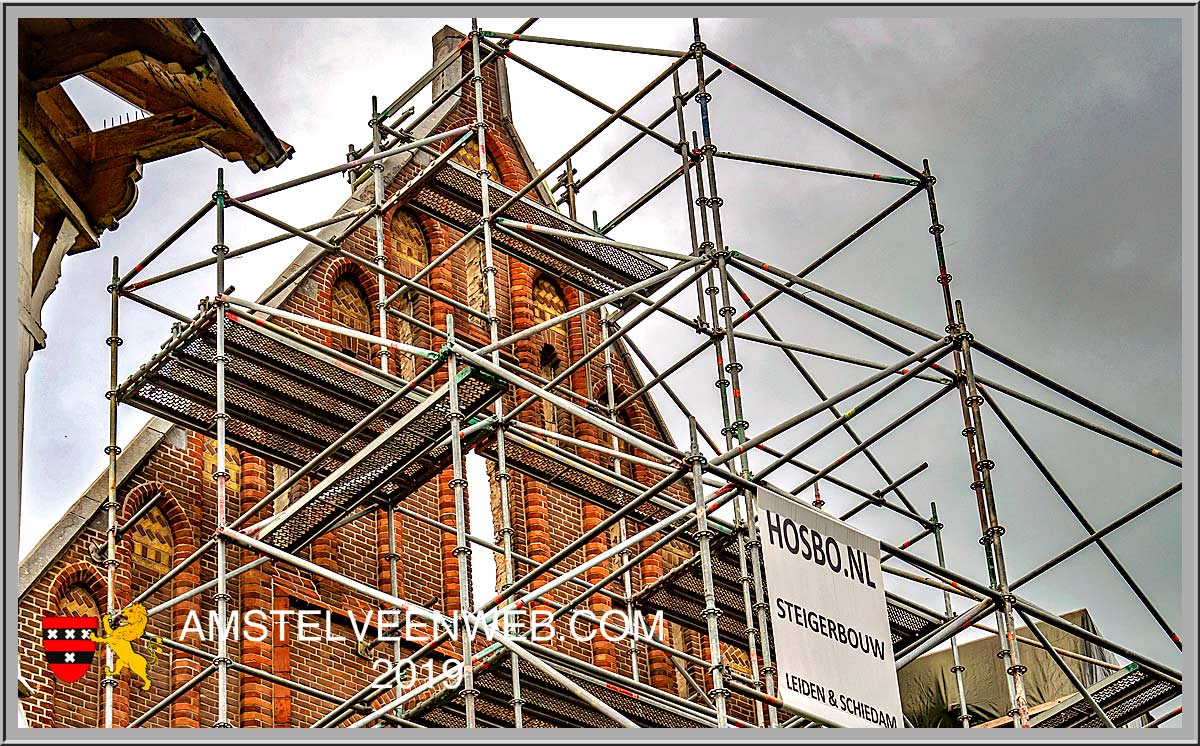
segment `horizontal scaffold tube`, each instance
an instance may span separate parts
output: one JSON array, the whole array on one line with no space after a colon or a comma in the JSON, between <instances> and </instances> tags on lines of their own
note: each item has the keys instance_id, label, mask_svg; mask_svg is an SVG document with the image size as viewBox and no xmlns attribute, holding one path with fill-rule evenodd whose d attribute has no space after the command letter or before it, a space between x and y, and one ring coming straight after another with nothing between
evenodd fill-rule
<instances>
[{"instance_id":1,"label":"horizontal scaffold tube","mask_svg":"<svg viewBox=\"0 0 1200 746\"><path fill-rule=\"evenodd\" d=\"M341 164L316 171L306 175L236 197L230 200L244 203L322 178L418 149L428 145L461 136L471 131L470 125L465 125L417 140L377 153L369 155Z\"/></svg>"},{"instance_id":2,"label":"horizontal scaffold tube","mask_svg":"<svg viewBox=\"0 0 1200 746\"><path fill-rule=\"evenodd\" d=\"M884 370L830 397L808 409L773 426L743 443L727 451L711 461L711 465L718 466L796 426L836 404L868 388L874 384L919 361L931 357L935 358L949 351L951 344L948 339L941 339L925 348L895 363ZM909 377L921 371L915 368L902 375ZM773 468L782 465L782 460L777 460ZM853 416L853 409L844 416ZM761 470L759 476L765 475ZM930 365L933 361L926 360Z\"/></svg>"},{"instance_id":3,"label":"horizontal scaffold tube","mask_svg":"<svg viewBox=\"0 0 1200 746\"><path fill-rule=\"evenodd\" d=\"M788 286L797 285L928 339L937 339L938 335L929 330L795 275L741 253L736 253L731 262L755 278L765 282L809 305L824 311L829 310ZM1178 446L1146 430L1085 397L978 341L972 341L972 347L991 358L1104 417L1176 453L1181 453ZM1183 462L1176 456L1163 453L1117 435L1118 440L1180 467ZM981 376L975 376L978 382L1007 393L1011 390ZM789 285L782 285L764 276L763 271L785 280ZM1057 409L1038 403L1045 410L1058 415ZM1093 430L1111 436L1116 435L1092 425Z\"/></svg>"},{"instance_id":4,"label":"horizontal scaffold tube","mask_svg":"<svg viewBox=\"0 0 1200 746\"><path fill-rule=\"evenodd\" d=\"M405 344L347 327L306 316L285 311L278 308L224 295L218 295L216 301L287 320L331 332L376 345L415 355L428 360L437 359L438 353L426 349ZM244 316L245 320L252 322L258 321L254 316Z\"/></svg>"},{"instance_id":5,"label":"horizontal scaffold tube","mask_svg":"<svg viewBox=\"0 0 1200 746\"><path fill-rule=\"evenodd\" d=\"M912 178L891 176L879 174L789 161L759 156L735 153L724 151L717 151L714 155L719 158L819 173L914 186L923 185L920 180Z\"/></svg>"}]
</instances>

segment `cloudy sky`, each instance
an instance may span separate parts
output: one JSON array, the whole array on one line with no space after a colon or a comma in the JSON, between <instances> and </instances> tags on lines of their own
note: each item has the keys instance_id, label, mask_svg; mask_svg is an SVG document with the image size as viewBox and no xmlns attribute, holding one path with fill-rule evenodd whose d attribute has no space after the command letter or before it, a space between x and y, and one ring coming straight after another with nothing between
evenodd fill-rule
<instances>
[{"instance_id":1,"label":"cloudy sky","mask_svg":"<svg viewBox=\"0 0 1200 746\"><path fill-rule=\"evenodd\" d=\"M954 289L975 336L1177 443L1181 438L1181 28L1173 20L831 19L711 19L702 23L709 46L909 163L931 160ZM137 207L96 251L72 258L44 313L49 348L35 355L28 376L22 554L103 469L107 376L107 279L113 254L130 267L212 193L218 157L200 151L145 167ZM227 182L235 194L343 161L347 144L367 141L370 95L389 102L431 64L430 36L445 24L468 30L470 19L202 19L203 24L278 135L297 147L293 161L263 175L226 163ZM719 160L726 240L731 248L796 271L903 193L902 187ZM945 326L926 203L918 198L812 275L812 279L932 330ZM1003 397L1002 405L1095 526L1101 526L1182 479L1180 470ZM986 580L956 397L948 396L873 449L894 477L927 460L931 466L903 490L922 511L937 500L952 566ZM726 73L711 85L713 141L722 150L892 174L896 169L732 75ZM985 418L1011 578L1087 535L993 416ZM1183 659L1094 547L1022 589L1034 602L1058 612L1088 606L1102 633L1176 667ZM1112 535L1108 540L1169 622L1181 624L1182 503L1186 492ZM535 162L547 165L606 115L510 63L514 117ZM514 50L616 107L665 66L665 59L521 43ZM739 341L748 421L754 434L818 400L779 350ZM676 156L655 142L644 142L579 194L580 211L606 221L679 164ZM689 19L589 20L541 19L529 33L683 49L692 41ZM897 353L783 298L768 307L768 318L785 338L796 343L890 363ZM686 252L689 248L682 187L675 186L611 234L617 239ZM332 179L260 204L297 226L328 217L347 195L346 182ZM132 304L124 305L121 379L158 350L170 323ZM670 380L712 433L720 431L711 356L703 356ZM301 248L290 242L230 265L238 296L254 297ZM631 335L660 369L699 341L695 333L664 317ZM854 421L860 435L870 434L935 389L919 380ZM150 294L190 315L215 278L199 273ZM865 377L864 369L805 356L801 359L829 395ZM1084 410L977 355L977 371L1093 420ZM94 125L129 109L78 80L69 90ZM904 519L871 508L855 524L895 544L916 533ZM197 230L163 256L163 269L207 256L212 235ZM584 175L633 130L616 126L574 159ZM227 242L235 247L273 234L272 228L235 217L228 224ZM847 449L850 440L839 432L804 454L805 462L824 466ZM836 472L872 491L885 483L860 456ZM669 82L631 112L643 122L670 105ZM889 579L889 587L939 609L941 596ZM125 441L146 421L136 410L122 408L119 433ZM853 497L823 483L822 496L836 513L854 504ZM825 422L811 422L779 438L777 447L795 445ZM660 394L658 404L683 441L681 414ZM513 30L522 19L481 19L485 29ZM850 314L912 347L919 339ZM804 476L783 468L773 481L791 489ZM694 317L694 295L685 292L671 307ZM743 275L737 280L757 300L765 286ZM699 128L695 104L688 107L688 128ZM687 65L682 85L694 85L695 69ZM917 550L932 559L934 546L927 540ZM675 139L673 117L659 130ZM739 328L764 335L756 323Z\"/></svg>"}]
</instances>

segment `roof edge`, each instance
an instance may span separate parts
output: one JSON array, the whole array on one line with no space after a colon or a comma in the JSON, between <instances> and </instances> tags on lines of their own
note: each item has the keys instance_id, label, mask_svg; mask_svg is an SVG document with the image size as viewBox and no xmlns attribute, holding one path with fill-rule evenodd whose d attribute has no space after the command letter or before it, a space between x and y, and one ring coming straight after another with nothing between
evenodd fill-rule
<instances>
[{"instance_id":1,"label":"roof edge","mask_svg":"<svg viewBox=\"0 0 1200 746\"><path fill-rule=\"evenodd\" d=\"M214 72L217 79L251 129L255 137L264 148L271 161L263 166L271 169L291 158L295 148L279 139L226 62L214 43L196 18L182 18L181 21L185 32L205 57L209 66Z\"/></svg>"},{"instance_id":2,"label":"roof edge","mask_svg":"<svg viewBox=\"0 0 1200 746\"><path fill-rule=\"evenodd\" d=\"M46 531L26 556L20 560L18 571L18 598L24 595L36 581L42 577L62 551L97 514L108 498L107 473L106 468L52 527ZM129 442L117 457L117 486L121 487L127 480L144 462L173 426L163 418L153 417Z\"/></svg>"}]
</instances>

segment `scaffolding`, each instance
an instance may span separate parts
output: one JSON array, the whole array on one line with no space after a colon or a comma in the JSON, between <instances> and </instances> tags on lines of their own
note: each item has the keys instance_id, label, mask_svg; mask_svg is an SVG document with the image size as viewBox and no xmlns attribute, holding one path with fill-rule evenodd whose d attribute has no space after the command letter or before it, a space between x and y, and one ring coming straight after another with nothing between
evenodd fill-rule
<instances>
[{"instance_id":1,"label":"scaffolding","mask_svg":"<svg viewBox=\"0 0 1200 746\"><path fill-rule=\"evenodd\" d=\"M242 673L318 697L332 705L316 726L385 727L587 726L660 727L807 727L827 725L780 698L756 516L760 490L796 502L811 486L820 511L820 481L862 498L842 521L875 507L907 518L918 532L903 542L882 541L885 572L945 594L940 613L888 592L888 615L898 669L948 641L954 646L961 726L970 727L956 637L974 627L995 635L1007 675L1012 726L1124 726L1180 694L1182 673L1070 622L1020 596L1021 586L1094 543L1177 647L1183 643L1104 540L1107 535L1182 491L1181 481L1099 529L1090 522L1007 415L998 398L1015 400L1180 468L1180 447L974 338L952 288L929 161L917 169L706 46L697 20L689 49L660 49L527 35L532 18L511 33L480 30L474 18L467 38L385 108L372 103L370 144L350 151L347 162L239 197L229 194L219 170L212 199L123 276L113 260L111 303L107 537L108 614L116 614L117 544L122 534L117 473L117 405L129 405L216 438L216 534L134 599L143 602L186 568L215 557L215 578L150 610L151 616L197 594L212 592L222 630L232 612L229 580L268 561L299 567L386 607L433 615L417 599L399 598L394 524L401 515L455 536L461 606L489 619L540 602L560 618L598 593L622 609L654 611L708 639L701 657L654 636L634 635L630 678L513 634L482 643L467 630L443 633L408 654L395 642L393 658L415 664L450 642L466 664L458 682L443 674L380 701L386 674L348 699L321 691L321 681L301 681L234 661L223 634L210 652L166 641L210 663L132 722L142 724L211 675L218 677L216 725L230 727L230 677ZM730 248L716 172L722 159L906 187L894 202L802 268L790 271ZM503 57L607 112L607 118L519 189L509 189L489 177L482 70ZM870 449L943 396L957 395L965 446L960 457L978 507L986 583L946 566L936 505L925 516L901 489L928 467L927 462L895 478ZM810 280L808 276L906 204L926 201L945 330L929 330ZM327 257L347 257L378 278L377 335L235 297L225 281L227 261L297 237L321 250L275 285L275 296ZM894 166L902 175L886 175L721 151L715 146L712 83L721 74L739 78ZM984 422L1007 431L1089 535L1023 576L1010 578ZM508 484L515 472L605 509L607 515L541 563L519 553L514 544ZM513 52L513 46L549 44L663 58L662 70L621 106L612 108ZM579 223L576 205L579 190L646 138L677 154L680 166L603 226ZM381 510L387 517L391 590L366 585L300 557L301 549L329 530ZM502 337L496 285L498 251L552 274L579 291L580 303L557 317ZM748 344L779 349L820 402L764 429L751 429L743 408L747 380L738 349ZM804 305L895 351L899 359L878 362L804 346L779 334L764 309L780 297ZM410 279L386 268L383 215L401 203L460 231L463 236ZM331 177L374 186L371 204L298 228L251 205L256 199ZM585 340L583 355L549 379L515 365L503 354L530 335L588 314L600 317L601 339ZM690 250L673 251L614 240L606 233L679 181L684 187ZM120 301L138 302L177 322L161 351L124 383L118 380ZM421 280L473 238L484 244L487 313L433 289ZM292 472L253 507L237 513L227 502L226 443L288 467ZM494 463L500 508L497 543L467 531L464 454L472 448ZM1022 646L1047 650L1078 690L1074 699L1032 714L1023 683ZM1051 646L1034 621L1067 631L1131 662L1094 687L1085 687L1063 660L1079 654ZM687 450L621 423L618 411L660 389L690 424ZM668 319L703 339L692 351L659 371L629 333L651 317ZM186 274L214 270L213 292L193 318L149 299L138 291ZM215 219L214 257L145 278L155 259L212 213ZM859 433L849 420L916 379L933 384L935 392L874 433ZM973 359L981 355L1087 409L1096 422L975 373ZM410 492L448 468L456 515L453 525L422 516L402 504ZM487 326L488 345L467 345L455 332L451 313L441 329L416 317L409 301L423 295ZM532 426L517 416L543 402L597 428L609 441L599 444ZM684 365L707 356L713 359L717 402L685 402L667 380ZM639 654L663 652L693 690L688 698L652 687L637 677ZM826 393L798 355L830 358L873 372L840 392ZM581 179L572 164L578 153L618 121L638 133ZM629 581L634 568L671 541L687 545L693 556L635 593ZM475 121L444 132L415 134L442 104L468 86L474 91ZM230 209L248 214L284 231L277 237L230 251L224 223ZM493 553L507 582L478 607L470 596L472 547ZM277 320L356 338L379 353L378 368L306 338ZM634 354L650 377L619 402L612 372L615 349ZM470 50L470 68L418 114L406 106ZM801 460L835 430L850 436L855 447L824 467ZM382 163L403 156L421 165L415 177L386 197ZM416 325L442 344L429 349L387 338L390 317ZM862 453L883 484L862 488L833 472ZM657 119L643 124L628 113L670 81L671 103ZM561 560L614 527L620 536L606 551L568 569ZM838 305L929 341L916 350L838 310ZM366 259L343 245L360 230L372 233L377 255ZM317 483L279 513L267 509L307 476ZM691 319L666 305L694 288L697 315ZM723 644L748 650L749 674L731 668ZM793 488L769 479L785 465L810 475ZM478 147L478 172L450 160L463 146ZM738 719L728 707L735 693L753 702L752 720ZM826 421L798 445L782 446L780 435ZM104 679L105 724L112 727L115 678ZM937 543L937 563L909 551L930 535ZM231 568L229 547L240 546L259 558ZM772 289L756 301L742 287L748 277ZM552 186L555 206L528 199L533 190ZM689 135L685 108L695 104L702 127ZM414 359L412 380L398 376L397 356ZM569 379L583 367L588 393L571 390ZM701 424L715 411L722 420L717 439ZM593 388L591 361L601 360L606 379ZM587 570L616 563L598 583L588 581ZM639 465L659 481L646 485L629 475ZM765 337L737 329L751 319L763 326ZM548 599L559 587L568 589L565 603ZM1037 639L1014 634L1021 619ZM752 452L772 459L752 470ZM956 614L952 596L974 605ZM656 129L673 118L673 136ZM330 239L313 233L335 226Z\"/></svg>"}]
</instances>

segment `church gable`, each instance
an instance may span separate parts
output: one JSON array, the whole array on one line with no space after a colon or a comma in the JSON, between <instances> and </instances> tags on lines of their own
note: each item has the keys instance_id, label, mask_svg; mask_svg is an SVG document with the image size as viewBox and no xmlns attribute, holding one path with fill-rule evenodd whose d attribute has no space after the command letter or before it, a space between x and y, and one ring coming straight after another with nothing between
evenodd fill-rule
<instances>
[{"instance_id":1,"label":"church gable","mask_svg":"<svg viewBox=\"0 0 1200 746\"><path fill-rule=\"evenodd\" d=\"M340 252L309 245L282 276L309 268L284 286L279 280L260 299L264 304L366 334L437 352L446 343L445 330L452 323L457 339L472 348L492 341L487 317L493 297L500 338L526 330L594 299L605 290L581 291L567 271L527 261L497 239L489 268L482 240L472 239L438 262L470 226L438 218L416 201L402 201L382 215L382 247L371 219L340 242ZM460 585L456 536L445 528L457 522L452 473L432 469L399 502L408 513L390 522L376 510L304 541L294 554L324 570L391 592L448 613L458 608ZM149 508L117 550L127 582L117 603L134 599L166 565L177 562L214 531L216 447L208 436L176 427L150 445L143 466L125 471L120 478L119 495L147 495L148 483L159 485L171 504ZM604 383L612 374L614 402L623 402L643 385L624 347L579 363L606 335L598 312L592 311L549 326L501 350L504 361L564 398L603 417L610 402ZM539 460L513 444L508 463L510 524L514 549L540 564L621 505L596 478L581 487L539 471ZM484 68L486 154L482 162L474 139L455 150L448 167L477 189L480 170L509 195L524 188L537 173L512 125L502 62ZM275 562L229 581L238 610L325 609L341 612L363 602L342 586L317 574ZM392 349L385 357L372 339L274 317L270 322L333 352L331 365L373 377L380 367L408 382L430 362ZM612 471L613 460L570 440L613 447L611 436L564 407L536 401L521 412L520 421L549 435L522 435L529 444L541 439L594 469ZM235 656L286 677L297 663L335 666L348 695L370 681L370 659L350 643L302 653L269 642L235 651ZM317 720L329 705L249 677L230 694L239 704L240 725L305 726ZM246 443L226 453L227 491L241 512L250 509L291 476L299 459L268 458ZM46 590L60 566L96 562L86 551L102 539L100 501L88 506L91 523L60 546L51 569L22 596L32 611L61 602ZM413 182L452 141L441 141L426 152L394 158L385 169L384 202ZM671 440L649 396L642 396L612 411L615 421L655 439ZM418 138L475 122L474 92L469 86L413 134ZM214 695L215 677L157 717L154 725L213 725L198 704ZM628 650L601 642L591 646L565 641L564 652L625 675L632 675ZM284 514L310 495L321 479L306 476L257 515L252 527ZM301 413L319 449L354 419L324 421L316 404ZM494 438L484 433L476 450L488 460L495 532L502 532ZM643 466L621 462L624 501L661 477ZM672 547L649 558L633 574L633 591L651 585L669 565ZM595 556L622 537L616 526L566 557L564 570ZM660 686L675 687L669 661L661 654L646 655L643 674ZM214 576L215 568L207 558L179 577L170 593L185 592ZM183 612L211 609L210 593L160 618L164 638L180 626ZM369 177L336 213L375 204ZM169 670L186 678L208 663L197 656L177 655ZM544 216L558 216L544 185L524 197L545 209ZM505 412L522 405L530 395L511 385L503 395ZM134 693L117 717L125 723L145 709ZM587 604L598 616L611 606L598 595ZM424 384L437 390L447 379L443 368ZM405 291L401 279L415 280L430 292ZM345 226L334 225L318 234L329 240ZM683 499L687 488L676 484L665 493ZM187 522L191 537L184 541L174 528ZM700 654L700 638L680 644ZM623 452L643 458L649 455L618 444ZM380 308L391 297L394 314ZM627 534L641 529L632 521Z\"/></svg>"}]
</instances>

